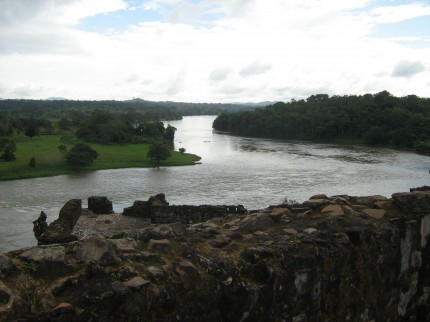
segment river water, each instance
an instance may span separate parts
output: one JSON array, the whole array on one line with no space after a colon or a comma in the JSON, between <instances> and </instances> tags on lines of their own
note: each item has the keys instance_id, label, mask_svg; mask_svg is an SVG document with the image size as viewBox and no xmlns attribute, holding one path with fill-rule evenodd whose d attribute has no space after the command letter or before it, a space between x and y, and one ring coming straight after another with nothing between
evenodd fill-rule
<instances>
[{"instance_id":1,"label":"river water","mask_svg":"<svg viewBox=\"0 0 430 322\"><path fill-rule=\"evenodd\" d=\"M175 143L176 150L181 147L202 157L200 165L166 168L103 170L89 173L0 182L0 250L6 251L37 244L32 232L32 223L43 209L48 215L48 222L57 218L59 209L71 198L81 198L85 207L88 196L104 195L114 202L114 211L121 212L123 208L132 205L134 200L146 200L152 195L163 192L170 204L242 204L250 210L281 203L286 196L289 200L303 201L316 193L360 195L382 194L388 197L394 192L407 191L412 187L430 184L430 158L408 152L377 148L296 142L238 137L214 132L211 127L215 116L189 116L180 121L168 122L177 128Z\"/></svg>"}]
</instances>

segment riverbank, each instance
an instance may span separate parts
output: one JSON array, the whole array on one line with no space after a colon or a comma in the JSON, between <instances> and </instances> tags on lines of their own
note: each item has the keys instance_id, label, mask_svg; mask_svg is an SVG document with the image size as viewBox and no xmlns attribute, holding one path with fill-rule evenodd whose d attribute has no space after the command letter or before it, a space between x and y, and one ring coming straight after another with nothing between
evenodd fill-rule
<instances>
[{"instance_id":1,"label":"riverbank","mask_svg":"<svg viewBox=\"0 0 430 322\"><path fill-rule=\"evenodd\" d=\"M429 293L430 281L428 273L430 254L430 193L428 186L411 192L395 193L390 199L382 196L315 195L301 204L282 204L255 211L228 211L212 214L208 221L204 215L190 223L178 213L174 223L168 220L163 224L149 224L158 218L170 219L161 211L185 210L181 206L171 206L153 197L148 209L141 214L151 218L130 218L133 227L127 227L115 218L121 214L96 214L82 208L80 199L70 200L60 212L58 223L77 223L70 235L70 225L63 225L69 240L27 248L0 254L0 321L22 320L27 321L196 321L334 321L426 321L430 319ZM142 219L141 226L134 224L138 219ZM99 230L95 232L91 228L94 224Z\"/></svg>"},{"instance_id":2,"label":"riverbank","mask_svg":"<svg viewBox=\"0 0 430 322\"><path fill-rule=\"evenodd\" d=\"M62 143L62 135L44 135L32 138L28 138L21 135L17 141L16 160L12 162L0 162L0 181L53 176L77 172L66 165L64 156L57 146L64 145L68 150L74 145ZM98 153L99 155L92 165L80 169L81 172L86 172L107 169L156 167L156 164L151 160L146 158L147 153L149 148L149 144L122 144L112 145L90 144ZM173 151L171 157L167 160L161 162L161 166L176 166L191 165L200 160L199 156L192 154ZM34 168L29 166L29 160L34 157L36 160L36 164Z\"/></svg>"}]
</instances>

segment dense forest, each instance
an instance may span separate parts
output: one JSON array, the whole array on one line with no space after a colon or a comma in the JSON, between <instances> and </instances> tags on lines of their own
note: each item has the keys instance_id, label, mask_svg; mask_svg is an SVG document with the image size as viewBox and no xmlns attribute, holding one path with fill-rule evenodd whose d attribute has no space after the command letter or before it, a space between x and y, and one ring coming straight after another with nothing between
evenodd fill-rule
<instances>
[{"instance_id":1,"label":"dense forest","mask_svg":"<svg viewBox=\"0 0 430 322\"><path fill-rule=\"evenodd\" d=\"M235 104L221 104L161 102L153 102L140 99L135 99L127 101L84 101L62 100L21 100L0 100L0 136L2 144L0 144L0 152L14 149L14 133L23 134L28 137L46 134L63 134L75 137L83 141L106 144L127 143L141 143L150 142L155 139L169 142L173 142L175 128L168 126L166 129L160 120L177 120L188 115L215 115L227 110L233 111L252 107ZM2 158L0 154L0 159L8 159L7 155Z\"/></svg>"},{"instance_id":2,"label":"dense forest","mask_svg":"<svg viewBox=\"0 0 430 322\"><path fill-rule=\"evenodd\" d=\"M237 135L294 140L353 142L375 145L386 145L409 148L414 147L426 153L430 144L430 99L411 95L404 97L396 97L385 91L373 95L369 94L358 96L354 95L346 96L331 96L324 94L313 95L305 100L293 100L287 103L280 102L263 108L259 108L253 111L243 111L232 113L223 113L217 117L213 124L215 130L228 132Z\"/></svg>"},{"instance_id":3,"label":"dense forest","mask_svg":"<svg viewBox=\"0 0 430 322\"><path fill-rule=\"evenodd\" d=\"M65 117L76 123L80 122L87 114L95 110L102 110L121 115L129 120L135 121L135 119L156 120L180 120L182 116L197 115L215 115L225 111L236 111L246 109L252 109L252 106L237 104L205 103L195 103L173 102L167 101L161 102L148 101L136 98L128 101L116 101L112 100L98 101L58 100L36 100L14 99L0 100L0 113L12 116L27 117L42 117L48 119Z\"/></svg>"}]
</instances>

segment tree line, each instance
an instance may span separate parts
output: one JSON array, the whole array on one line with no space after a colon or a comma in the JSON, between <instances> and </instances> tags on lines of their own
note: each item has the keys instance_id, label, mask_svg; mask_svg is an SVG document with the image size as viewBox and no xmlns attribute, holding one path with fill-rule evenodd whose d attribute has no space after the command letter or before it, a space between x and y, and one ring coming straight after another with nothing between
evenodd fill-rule
<instances>
[{"instance_id":1,"label":"tree line","mask_svg":"<svg viewBox=\"0 0 430 322\"><path fill-rule=\"evenodd\" d=\"M212 127L216 130L228 132L235 135L295 140L330 141L346 141L376 145L387 145L405 148L430 147L430 99L411 95L403 97L396 97L386 91L375 94L340 96L330 96L326 94L312 95L306 99L281 102L251 111L241 111L233 113L222 113L215 120Z\"/></svg>"}]
</instances>

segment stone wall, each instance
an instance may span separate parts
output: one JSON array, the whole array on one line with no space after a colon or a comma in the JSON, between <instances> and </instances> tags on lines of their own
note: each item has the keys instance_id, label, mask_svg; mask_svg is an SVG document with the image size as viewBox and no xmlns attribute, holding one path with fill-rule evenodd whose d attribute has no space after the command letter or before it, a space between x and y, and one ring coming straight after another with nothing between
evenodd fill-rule
<instances>
[{"instance_id":1,"label":"stone wall","mask_svg":"<svg viewBox=\"0 0 430 322\"><path fill-rule=\"evenodd\" d=\"M241 214L246 212L246 209L241 205L234 206L199 205L201 206L187 205L171 205L166 201L164 193L149 197L148 201L135 201L132 207L124 208L123 215L128 216L151 218L151 223L156 224L180 222L185 224L189 224L199 222L203 222L216 217L224 217L230 214Z\"/></svg>"},{"instance_id":2,"label":"stone wall","mask_svg":"<svg viewBox=\"0 0 430 322\"><path fill-rule=\"evenodd\" d=\"M180 222L185 224L189 224L208 221L213 218L225 217L230 214L240 214L246 212L246 209L242 206L222 206L202 205L198 206L186 205L173 205L171 206L152 206L150 215L151 223L156 224L171 223Z\"/></svg>"}]
</instances>

